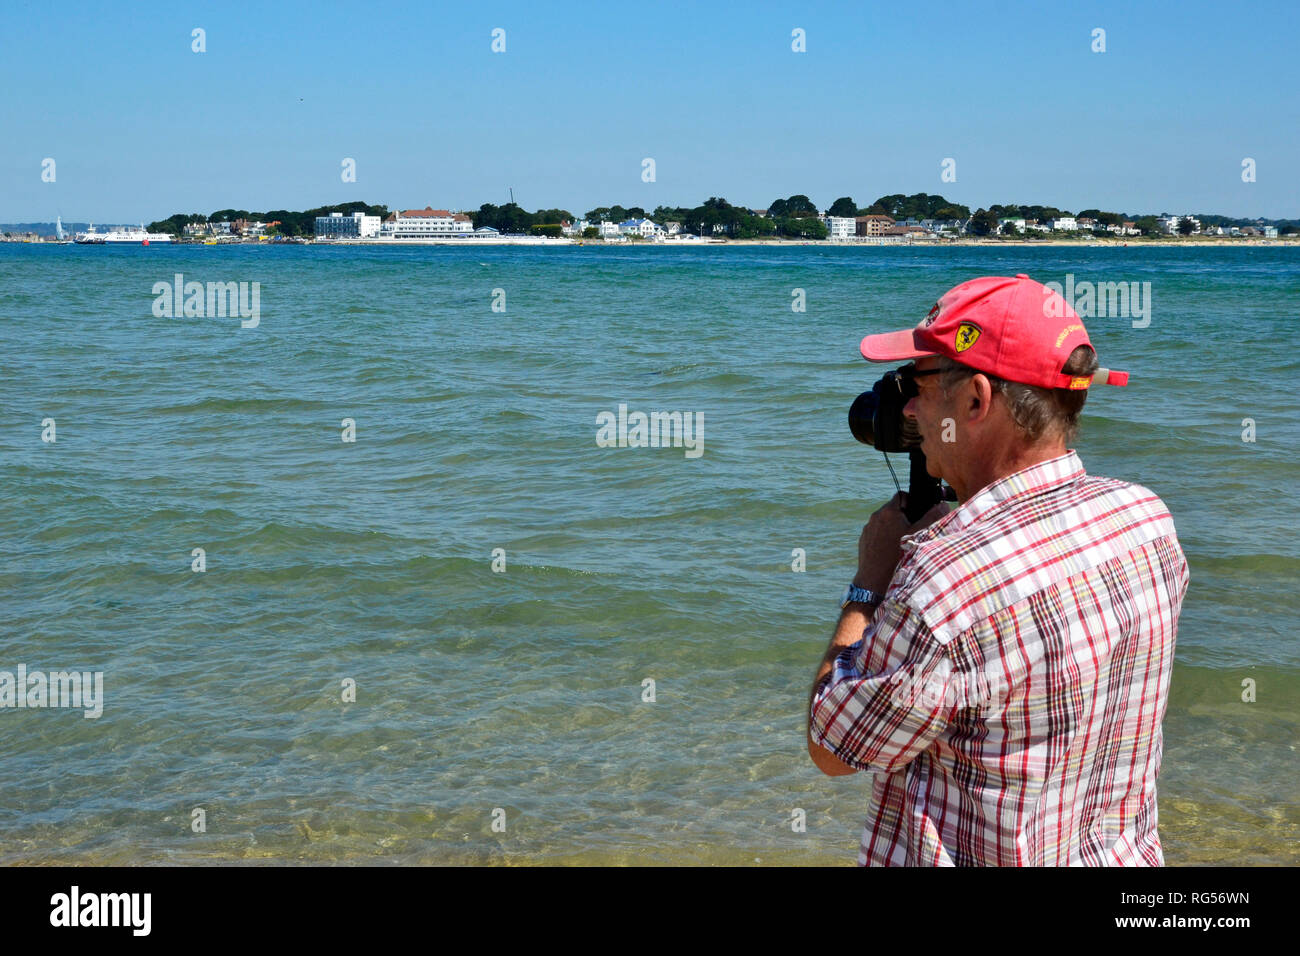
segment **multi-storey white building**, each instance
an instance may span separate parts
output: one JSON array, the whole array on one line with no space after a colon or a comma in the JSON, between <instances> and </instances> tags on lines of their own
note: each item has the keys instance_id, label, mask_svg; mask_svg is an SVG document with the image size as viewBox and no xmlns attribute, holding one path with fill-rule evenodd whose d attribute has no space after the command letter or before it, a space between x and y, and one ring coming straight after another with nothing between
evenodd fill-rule
<instances>
[{"instance_id":1,"label":"multi-storey white building","mask_svg":"<svg viewBox=\"0 0 1300 956\"><path fill-rule=\"evenodd\" d=\"M379 235L381 223L380 217L357 212L348 217L339 211L326 216L316 217L314 231L317 238L371 238Z\"/></svg>"},{"instance_id":2,"label":"multi-storey white building","mask_svg":"<svg viewBox=\"0 0 1300 956\"><path fill-rule=\"evenodd\" d=\"M1058 217L1049 221L1049 226L1052 231L1077 231L1079 227L1075 217Z\"/></svg>"},{"instance_id":3,"label":"multi-storey white building","mask_svg":"<svg viewBox=\"0 0 1300 956\"><path fill-rule=\"evenodd\" d=\"M825 221L828 232L828 238L832 240L843 239L848 239L856 235L856 217L848 217L826 216Z\"/></svg>"},{"instance_id":4,"label":"multi-storey white building","mask_svg":"<svg viewBox=\"0 0 1300 956\"><path fill-rule=\"evenodd\" d=\"M463 213L453 213L447 210L437 210L427 207L422 210L405 210L392 213L383 222L381 232L383 236L397 239L430 238L472 234L474 230L471 217Z\"/></svg>"},{"instance_id":5,"label":"multi-storey white building","mask_svg":"<svg viewBox=\"0 0 1300 956\"><path fill-rule=\"evenodd\" d=\"M1176 216L1164 215L1156 219L1158 227L1167 234L1180 234L1180 227L1184 221L1190 221L1192 234L1199 234L1201 230L1201 222L1193 216Z\"/></svg>"}]
</instances>

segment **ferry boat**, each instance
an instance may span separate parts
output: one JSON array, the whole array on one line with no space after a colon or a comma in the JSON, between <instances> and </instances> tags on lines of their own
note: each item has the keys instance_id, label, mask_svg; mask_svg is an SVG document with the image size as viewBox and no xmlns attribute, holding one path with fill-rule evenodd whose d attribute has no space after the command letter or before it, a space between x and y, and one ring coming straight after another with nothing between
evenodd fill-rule
<instances>
[{"instance_id":1,"label":"ferry boat","mask_svg":"<svg viewBox=\"0 0 1300 956\"><path fill-rule=\"evenodd\" d=\"M142 223L139 227L119 227L104 233L96 233L92 223L87 232L78 235L75 240L79 244L135 244L148 245L152 243L171 243L173 238L169 233L152 233L145 230Z\"/></svg>"},{"instance_id":2,"label":"ferry boat","mask_svg":"<svg viewBox=\"0 0 1300 956\"><path fill-rule=\"evenodd\" d=\"M134 227L120 227L109 232L104 235L104 244L121 244L136 243L147 245L154 243L170 243L173 237L167 233L152 233L145 230L142 223L138 228Z\"/></svg>"}]
</instances>

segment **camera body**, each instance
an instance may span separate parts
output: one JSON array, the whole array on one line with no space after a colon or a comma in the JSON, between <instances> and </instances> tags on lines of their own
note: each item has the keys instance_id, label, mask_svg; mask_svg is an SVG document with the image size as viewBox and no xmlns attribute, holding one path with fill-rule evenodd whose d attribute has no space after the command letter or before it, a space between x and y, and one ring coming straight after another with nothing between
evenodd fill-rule
<instances>
[{"instance_id":1,"label":"camera body","mask_svg":"<svg viewBox=\"0 0 1300 956\"><path fill-rule=\"evenodd\" d=\"M860 394L851 405L848 415L849 428L857 440L885 453L907 453L910 459L909 486L903 506L904 513L911 523L917 521L945 496L941 480L929 475L916 422L903 414L903 408L918 393L915 381L908 373L915 368L910 365L889 371L867 391Z\"/></svg>"}]
</instances>

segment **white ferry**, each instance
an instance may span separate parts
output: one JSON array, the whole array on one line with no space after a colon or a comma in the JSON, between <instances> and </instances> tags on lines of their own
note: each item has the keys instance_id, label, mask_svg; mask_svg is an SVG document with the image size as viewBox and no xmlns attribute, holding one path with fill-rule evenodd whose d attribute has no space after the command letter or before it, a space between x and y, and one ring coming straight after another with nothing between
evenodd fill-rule
<instances>
[{"instance_id":1,"label":"white ferry","mask_svg":"<svg viewBox=\"0 0 1300 956\"><path fill-rule=\"evenodd\" d=\"M145 230L142 223L139 227L119 227L104 233L96 233L92 223L87 232L76 235L75 242L79 244L134 244L149 245L153 243L171 243L174 237L167 233L152 233Z\"/></svg>"}]
</instances>

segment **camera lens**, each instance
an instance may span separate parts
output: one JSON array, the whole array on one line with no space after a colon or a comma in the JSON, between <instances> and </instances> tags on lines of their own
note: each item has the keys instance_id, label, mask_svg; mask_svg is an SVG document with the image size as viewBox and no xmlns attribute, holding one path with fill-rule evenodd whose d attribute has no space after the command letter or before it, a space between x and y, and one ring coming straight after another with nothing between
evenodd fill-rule
<instances>
[{"instance_id":1,"label":"camera lens","mask_svg":"<svg viewBox=\"0 0 1300 956\"><path fill-rule=\"evenodd\" d=\"M848 413L849 427L855 439L864 444L875 445L874 417L878 406L878 395L875 389L861 393L853 402Z\"/></svg>"}]
</instances>

